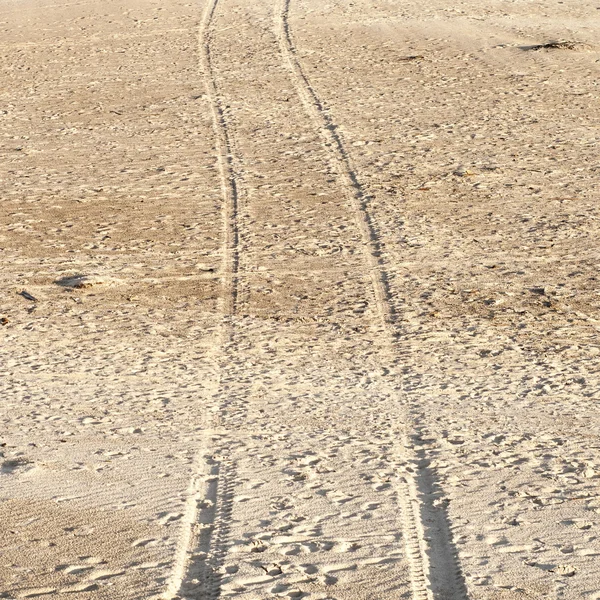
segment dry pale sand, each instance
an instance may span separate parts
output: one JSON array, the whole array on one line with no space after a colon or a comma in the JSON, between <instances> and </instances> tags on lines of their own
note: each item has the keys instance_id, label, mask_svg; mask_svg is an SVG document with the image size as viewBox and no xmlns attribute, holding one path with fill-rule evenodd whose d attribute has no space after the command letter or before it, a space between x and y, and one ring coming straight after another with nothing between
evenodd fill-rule
<instances>
[{"instance_id":1,"label":"dry pale sand","mask_svg":"<svg viewBox=\"0 0 600 600\"><path fill-rule=\"evenodd\" d=\"M202 0L105 0L99 1L0 0L0 329L1 335L0 598L169 599L459 600L600 599L600 313L599 278L600 4L591 0Z\"/></svg>"}]
</instances>

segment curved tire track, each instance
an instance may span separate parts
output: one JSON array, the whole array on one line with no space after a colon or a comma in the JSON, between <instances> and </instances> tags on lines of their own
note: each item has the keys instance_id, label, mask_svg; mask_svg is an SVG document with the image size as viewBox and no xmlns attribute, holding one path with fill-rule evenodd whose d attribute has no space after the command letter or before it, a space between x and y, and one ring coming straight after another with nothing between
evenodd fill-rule
<instances>
[{"instance_id":1,"label":"curved tire track","mask_svg":"<svg viewBox=\"0 0 600 600\"><path fill-rule=\"evenodd\" d=\"M233 341L233 318L237 311L239 258L238 206L239 198L239 187L233 165L232 141L220 99L211 58L210 33L219 0L208 0L198 30L199 69L203 77L212 118L217 164L221 186L222 210L222 250L220 274L222 292L220 299L221 325L213 359L217 371L212 398L212 408L204 422L204 434L193 467L193 474L186 496L186 502L179 540L175 553L174 567L164 595L166 599L218 598L220 591L219 566L223 559L231 505L231 488L235 475L235 467L221 457L212 456L211 443L207 438L215 428L217 419L223 408L220 397L224 348Z\"/></svg>"},{"instance_id":2,"label":"curved tire track","mask_svg":"<svg viewBox=\"0 0 600 600\"><path fill-rule=\"evenodd\" d=\"M435 508L431 502L435 486L433 474L427 467L427 461L423 451L415 452L416 424L421 418L411 406L407 418L409 431L405 433L400 454L409 467L399 479L399 495L403 518L405 546L410 570L414 600L463 600L467 598L466 586L459 566L445 509ZM385 334L385 341L391 353L396 354L397 331L394 325L395 318L386 274L381 258L381 247L372 216L367 205L369 198L352 163L337 126L301 66L289 24L290 0L282 0L275 15L276 29L282 56L296 90L307 113L312 119L328 149L331 163L342 180L346 197L354 213L357 227L362 237L364 259L368 266L379 321Z\"/></svg>"}]
</instances>

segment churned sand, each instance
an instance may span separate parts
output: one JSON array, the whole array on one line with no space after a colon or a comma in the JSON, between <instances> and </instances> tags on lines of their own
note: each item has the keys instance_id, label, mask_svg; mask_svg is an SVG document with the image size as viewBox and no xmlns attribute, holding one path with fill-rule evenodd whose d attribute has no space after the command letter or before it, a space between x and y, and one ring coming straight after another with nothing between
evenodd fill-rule
<instances>
[{"instance_id":1,"label":"churned sand","mask_svg":"<svg viewBox=\"0 0 600 600\"><path fill-rule=\"evenodd\" d=\"M600 599L600 313L599 278L600 4L591 0L423 0L120 0L84 1L0 0L0 351L1 380L0 479L0 598L173 599L455 600Z\"/></svg>"}]
</instances>

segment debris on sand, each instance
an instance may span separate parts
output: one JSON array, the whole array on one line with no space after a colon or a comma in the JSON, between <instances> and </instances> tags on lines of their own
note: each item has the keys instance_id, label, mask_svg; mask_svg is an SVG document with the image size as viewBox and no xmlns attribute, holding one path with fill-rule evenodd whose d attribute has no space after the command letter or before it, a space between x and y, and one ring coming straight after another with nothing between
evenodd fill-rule
<instances>
[{"instance_id":1,"label":"debris on sand","mask_svg":"<svg viewBox=\"0 0 600 600\"><path fill-rule=\"evenodd\" d=\"M76 275L62 278L54 282L60 286L80 289L89 288L100 285L108 285L116 283L115 279L106 276L92 275Z\"/></svg>"},{"instance_id":2,"label":"debris on sand","mask_svg":"<svg viewBox=\"0 0 600 600\"><path fill-rule=\"evenodd\" d=\"M25 290L23 290L20 292L17 293L26 299L29 300L33 302L37 302L38 301L37 298L36 298Z\"/></svg>"},{"instance_id":3,"label":"debris on sand","mask_svg":"<svg viewBox=\"0 0 600 600\"><path fill-rule=\"evenodd\" d=\"M561 50L580 50L589 48L589 45L582 43L573 41L563 40L555 40L557 41L552 41L542 44L533 45L529 46L525 46L521 49L528 51L550 50L554 49Z\"/></svg>"},{"instance_id":4,"label":"debris on sand","mask_svg":"<svg viewBox=\"0 0 600 600\"><path fill-rule=\"evenodd\" d=\"M465 166L461 165L460 164L453 172L454 175L460 177L470 177L475 175L476 173Z\"/></svg>"}]
</instances>

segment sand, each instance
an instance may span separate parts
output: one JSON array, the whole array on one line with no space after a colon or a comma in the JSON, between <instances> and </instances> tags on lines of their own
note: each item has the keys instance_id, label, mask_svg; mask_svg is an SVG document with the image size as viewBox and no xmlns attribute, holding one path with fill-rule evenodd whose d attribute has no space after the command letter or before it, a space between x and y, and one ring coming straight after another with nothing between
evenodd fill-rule
<instances>
[{"instance_id":1,"label":"sand","mask_svg":"<svg viewBox=\"0 0 600 600\"><path fill-rule=\"evenodd\" d=\"M0 598L175 599L453 600L600 599L600 417L598 238L600 7L590 0L538 1L254 0L51 2L0 0L0 318L2 379L0 450Z\"/></svg>"}]
</instances>

